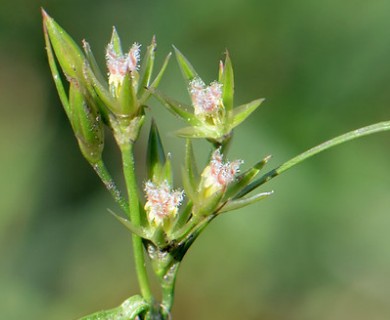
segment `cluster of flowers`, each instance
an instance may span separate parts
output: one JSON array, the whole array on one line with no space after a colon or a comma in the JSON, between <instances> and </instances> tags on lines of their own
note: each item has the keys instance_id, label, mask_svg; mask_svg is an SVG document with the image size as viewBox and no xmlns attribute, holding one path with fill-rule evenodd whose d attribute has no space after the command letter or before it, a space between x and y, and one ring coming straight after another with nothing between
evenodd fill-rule
<instances>
[{"instance_id":1,"label":"cluster of flowers","mask_svg":"<svg viewBox=\"0 0 390 320\"><path fill-rule=\"evenodd\" d=\"M234 86L233 68L228 52L224 61L219 63L218 79L207 85L180 51L175 48L175 54L188 89L190 105L180 103L166 96L157 89L172 54L168 54L156 76L152 78L155 58L156 42L154 38L146 49L145 56L141 61L141 45L135 42L127 53L123 53L119 36L114 27L111 39L106 48L106 61L107 77L99 68L88 43L84 41L82 51L73 40L53 19L43 11L46 46L51 70L60 98L73 129L83 155L96 171L123 210L126 218L115 215L127 228L137 236L142 250L141 240L149 255L154 271L161 283L163 290L163 309L169 311L171 307L175 275L181 260L193 242L209 223L219 214L251 204L271 194L263 193L248 196L260 171L270 158L265 158L244 172L240 172L242 160L227 161L225 157L234 129L259 107L263 100L259 99L233 108ZM147 157L148 174L143 188L144 197L138 196L133 151L133 146L145 121L147 101L151 95L155 97L171 112L186 122L188 126L178 130L176 135L186 138L186 153L182 173L183 189L174 189L170 158L166 156L156 124L153 122L150 130ZM102 157L104 149L104 125L110 129L122 154L123 167L129 199L124 200L105 166ZM205 138L212 146L210 156L202 170L198 172L191 140ZM136 319L140 313L151 307L151 301L145 301L146 294L142 297L135 297L130 309ZM59 65L69 82L68 95L56 65ZM138 270L145 267L139 260Z\"/></svg>"}]
</instances>

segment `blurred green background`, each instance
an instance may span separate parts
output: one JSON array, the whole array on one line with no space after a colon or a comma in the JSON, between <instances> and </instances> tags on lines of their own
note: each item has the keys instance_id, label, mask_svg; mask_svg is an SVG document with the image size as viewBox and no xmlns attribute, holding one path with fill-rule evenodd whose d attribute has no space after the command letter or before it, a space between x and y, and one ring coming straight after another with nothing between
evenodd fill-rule
<instances>
[{"instance_id":1,"label":"blurred green background","mask_svg":"<svg viewBox=\"0 0 390 320\"><path fill-rule=\"evenodd\" d=\"M79 43L84 38L89 41L100 62L104 64L104 48L110 37L112 25L116 25L125 48L135 41L147 46L153 34L157 35L159 62L176 45L191 61L207 83L216 78L218 62L226 47L231 52L236 76L236 103L243 103L258 97L266 97L266 102L246 124L238 128L230 157L244 159L247 166L269 153L274 156L269 169L306 149L340 133L378 121L390 119L390 2L386 0L362 1L263 0L187 1L178 0L110 1L50 0L0 0L0 320L70 320L102 308L111 307L138 291L134 273L129 233L107 212L106 208L118 209L81 155L53 86L45 54L39 9L42 5ZM253 206L217 219L192 247L179 273L173 319L343 320L390 319L390 162L389 133L384 133L358 140L320 155L264 186L264 190L276 190L273 196ZM172 60L161 88L178 99L188 99L176 63ZM151 102L152 112L163 130L172 131L174 119L157 102ZM183 152L183 141L165 133L164 141L179 166L179 159ZM106 156L111 169L119 176L120 168L115 146L109 138ZM145 144L142 139L137 147L140 155L144 154Z\"/></svg>"}]
</instances>

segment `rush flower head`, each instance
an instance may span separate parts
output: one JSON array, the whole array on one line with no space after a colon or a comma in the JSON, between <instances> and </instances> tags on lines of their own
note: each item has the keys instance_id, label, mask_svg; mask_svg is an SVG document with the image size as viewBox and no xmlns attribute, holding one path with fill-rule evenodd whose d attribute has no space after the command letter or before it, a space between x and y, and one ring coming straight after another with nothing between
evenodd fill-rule
<instances>
[{"instance_id":1,"label":"rush flower head","mask_svg":"<svg viewBox=\"0 0 390 320\"><path fill-rule=\"evenodd\" d=\"M223 109L222 98L222 85L216 81L212 82L208 87L198 76L191 81L189 85L189 89L191 97L195 115L201 117L211 116L215 116L222 107Z\"/></svg>"},{"instance_id":2,"label":"rush flower head","mask_svg":"<svg viewBox=\"0 0 390 320\"><path fill-rule=\"evenodd\" d=\"M164 180L161 184L157 185L149 180L145 184L145 190L147 201L144 208L146 210L149 222L158 225L162 225L165 219L167 219L177 216L178 208L182 202L184 197L183 191L177 190L172 190L167 180Z\"/></svg>"},{"instance_id":3,"label":"rush flower head","mask_svg":"<svg viewBox=\"0 0 390 320\"><path fill-rule=\"evenodd\" d=\"M201 188L206 189L208 194L211 194L217 191L225 189L229 183L230 183L234 180L237 173L239 173L239 168L243 161L241 160L236 160L232 162L223 162L223 156L220 151L220 149L218 149L213 152L212 158L209 164L202 173L202 179Z\"/></svg>"},{"instance_id":4,"label":"rush flower head","mask_svg":"<svg viewBox=\"0 0 390 320\"><path fill-rule=\"evenodd\" d=\"M116 51L112 42L110 42L107 47L106 54L106 62L108 70L109 81L109 85L116 88L122 84L124 78L127 74L138 70L140 58L140 45L136 43L133 44L127 55L120 54Z\"/></svg>"}]
</instances>

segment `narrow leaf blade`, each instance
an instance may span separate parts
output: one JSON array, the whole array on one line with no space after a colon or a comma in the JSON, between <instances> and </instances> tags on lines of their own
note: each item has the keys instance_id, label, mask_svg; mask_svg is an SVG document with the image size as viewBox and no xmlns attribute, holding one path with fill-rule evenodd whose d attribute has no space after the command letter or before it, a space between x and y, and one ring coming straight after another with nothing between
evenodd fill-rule
<instances>
[{"instance_id":1,"label":"narrow leaf blade","mask_svg":"<svg viewBox=\"0 0 390 320\"><path fill-rule=\"evenodd\" d=\"M377 123L371 125L353 130L335 137L309 149L302 153L292 158L276 168L273 169L249 184L241 193L241 197L242 196L250 192L258 187L263 184L274 178L298 164L319 153L343 143L365 136L373 134L390 130L390 121L385 121Z\"/></svg>"}]
</instances>

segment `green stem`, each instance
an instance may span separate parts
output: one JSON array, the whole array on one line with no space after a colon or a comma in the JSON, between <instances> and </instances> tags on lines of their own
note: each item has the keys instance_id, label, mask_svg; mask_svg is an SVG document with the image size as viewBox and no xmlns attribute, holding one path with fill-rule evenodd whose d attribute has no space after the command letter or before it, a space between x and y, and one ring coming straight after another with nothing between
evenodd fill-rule
<instances>
[{"instance_id":1,"label":"green stem","mask_svg":"<svg viewBox=\"0 0 390 320\"><path fill-rule=\"evenodd\" d=\"M124 175L128 193L130 219L134 226L137 227L141 225L141 220L139 206L138 193L135 172L133 150L133 143L128 143L120 146L122 157ZM142 240L139 236L132 234L134 256L136 271L141 292L145 300L151 304L153 299L145 264L144 250Z\"/></svg>"},{"instance_id":2,"label":"green stem","mask_svg":"<svg viewBox=\"0 0 390 320\"><path fill-rule=\"evenodd\" d=\"M193 223L188 223L190 224L186 238L181 241L181 246L180 252L176 252L174 257L172 256L174 262L166 268L165 274L161 277L160 281L162 290L162 305L161 303L163 319L170 319L170 312L172 308L174 300L175 285L177 274L180 264L180 262L187 251L192 244L209 223L217 216L213 214L200 220L193 221Z\"/></svg>"},{"instance_id":3,"label":"green stem","mask_svg":"<svg viewBox=\"0 0 390 320\"><path fill-rule=\"evenodd\" d=\"M177 272L179 268L180 264L180 262L175 262L169 269L167 273L163 278L161 283L162 293L162 312L164 316L164 319L170 319L170 312L172 308L174 300L175 281L176 281Z\"/></svg>"},{"instance_id":4,"label":"green stem","mask_svg":"<svg viewBox=\"0 0 390 320\"><path fill-rule=\"evenodd\" d=\"M100 161L92 165L94 170L98 175L101 180L104 184L108 191L110 192L114 199L119 205L129 218L129 206L127 202L122 196L114 180L108 171L103 161L101 159Z\"/></svg>"},{"instance_id":5,"label":"green stem","mask_svg":"<svg viewBox=\"0 0 390 320\"><path fill-rule=\"evenodd\" d=\"M315 155L330 148L351 140L372 134L385 131L390 130L390 121L384 121L371 125L354 130L346 133L324 142L308 150L289 160L278 167L270 171L247 186L236 198L240 198L251 191L275 177L281 174L294 166Z\"/></svg>"}]
</instances>

